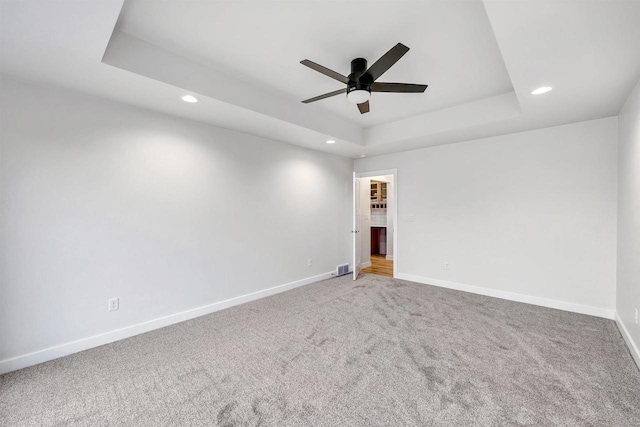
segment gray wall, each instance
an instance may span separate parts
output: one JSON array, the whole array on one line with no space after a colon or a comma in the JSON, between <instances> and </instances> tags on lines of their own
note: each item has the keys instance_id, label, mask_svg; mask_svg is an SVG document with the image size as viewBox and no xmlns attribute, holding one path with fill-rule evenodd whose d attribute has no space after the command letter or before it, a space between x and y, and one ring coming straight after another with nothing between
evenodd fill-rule
<instances>
[{"instance_id":1,"label":"gray wall","mask_svg":"<svg viewBox=\"0 0 640 427\"><path fill-rule=\"evenodd\" d=\"M399 277L429 283L437 284L612 318L615 305L616 257L617 118L613 117L463 143L356 160L355 167L358 172L398 168L397 252L395 256ZM445 269L444 262L450 262L450 269Z\"/></svg>"},{"instance_id":2,"label":"gray wall","mask_svg":"<svg viewBox=\"0 0 640 427\"><path fill-rule=\"evenodd\" d=\"M6 79L1 81L0 240L0 361L100 334L335 270L336 264L350 262L350 234L352 160L326 154L65 91ZM120 311L108 313L107 299L120 297ZM307 258L313 258L313 267L307 267Z\"/></svg>"},{"instance_id":3,"label":"gray wall","mask_svg":"<svg viewBox=\"0 0 640 427\"><path fill-rule=\"evenodd\" d=\"M618 263L617 278L617 314L628 334L627 337L631 342L638 365L640 366L640 326L636 321L635 315L636 310L640 311L640 82L628 99L619 116L619 165L618 184L619 188L618 207L618 234L617 259Z\"/></svg>"}]
</instances>

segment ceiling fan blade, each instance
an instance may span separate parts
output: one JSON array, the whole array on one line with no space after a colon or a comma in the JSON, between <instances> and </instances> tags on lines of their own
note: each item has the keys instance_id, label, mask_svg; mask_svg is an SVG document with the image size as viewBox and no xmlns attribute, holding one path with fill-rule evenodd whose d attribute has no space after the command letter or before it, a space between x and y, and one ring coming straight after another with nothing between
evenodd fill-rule
<instances>
[{"instance_id":1,"label":"ceiling fan blade","mask_svg":"<svg viewBox=\"0 0 640 427\"><path fill-rule=\"evenodd\" d=\"M373 64L367 71L374 81L380 77L384 73L392 66L405 54L409 51L408 47L400 43L398 43Z\"/></svg>"},{"instance_id":2,"label":"ceiling fan blade","mask_svg":"<svg viewBox=\"0 0 640 427\"><path fill-rule=\"evenodd\" d=\"M422 93L427 89L428 85L416 84L392 83L374 82L370 88L372 92L384 92L407 93Z\"/></svg>"},{"instance_id":3,"label":"ceiling fan blade","mask_svg":"<svg viewBox=\"0 0 640 427\"><path fill-rule=\"evenodd\" d=\"M357 104L359 110L361 114L364 114L370 111L370 105L368 99L366 102L359 104Z\"/></svg>"},{"instance_id":4,"label":"ceiling fan blade","mask_svg":"<svg viewBox=\"0 0 640 427\"><path fill-rule=\"evenodd\" d=\"M346 88L328 93L321 95L305 100L302 101L302 103L309 103L341 94L347 92Z\"/></svg>"},{"instance_id":5,"label":"ceiling fan blade","mask_svg":"<svg viewBox=\"0 0 640 427\"><path fill-rule=\"evenodd\" d=\"M347 77L325 67L306 59L300 62L300 63L314 70L345 84L348 84L349 80Z\"/></svg>"}]
</instances>

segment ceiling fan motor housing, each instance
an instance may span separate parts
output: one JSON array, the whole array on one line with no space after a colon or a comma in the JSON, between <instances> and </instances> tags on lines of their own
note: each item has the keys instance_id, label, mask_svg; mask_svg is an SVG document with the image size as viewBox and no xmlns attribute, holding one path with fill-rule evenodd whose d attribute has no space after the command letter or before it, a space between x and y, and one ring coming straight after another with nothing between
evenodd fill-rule
<instances>
[{"instance_id":1,"label":"ceiling fan motor housing","mask_svg":"<svg viewBox=\"0 0 640 427\"><path fill-rule=\"evenodd\" d=\"M370 75L366 73L367 69L367 60L363 58L357 58L351 61L351 73L348 77L349 81L347 89L347 94L352 91L357 90L365 90L370 92L370 86L373 81Z\"/></svg>"}]
</instances>

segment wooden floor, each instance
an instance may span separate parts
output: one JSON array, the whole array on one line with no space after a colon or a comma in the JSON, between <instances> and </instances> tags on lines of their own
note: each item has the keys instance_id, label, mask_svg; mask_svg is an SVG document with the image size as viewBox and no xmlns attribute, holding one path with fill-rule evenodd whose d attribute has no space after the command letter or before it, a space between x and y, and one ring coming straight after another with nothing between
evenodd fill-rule
<instances>
[{"instance_id":1,"label":"wooden floor","mask_svg":"<svg viewBox=\"0 0 640 427\"><path fill-rule=\"evenodd\" d=\"M393 261L386 259L385 255L371 255L371 267L365 268L360 271L363 273L367 273L385 276L393 277Z\"/></svg>"}]
</instances>

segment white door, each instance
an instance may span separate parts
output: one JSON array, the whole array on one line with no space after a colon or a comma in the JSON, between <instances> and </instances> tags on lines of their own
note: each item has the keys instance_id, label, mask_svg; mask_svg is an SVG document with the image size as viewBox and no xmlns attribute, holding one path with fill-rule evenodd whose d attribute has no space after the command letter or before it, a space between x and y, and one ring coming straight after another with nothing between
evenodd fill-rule
<instances>
[{"instance_id":1,"label":"white door","mask_svg":"<svg viewBox=\"0 0 640 427\"><path fill-rule=\"evenodd\" d=\"M356 280L361 270L361 246L360 223L361 210L360 207L360 178L356 177L355 171L353 174L353 228L352 232L353 238L353 280Z\"/></svg>"}]
</instances>

